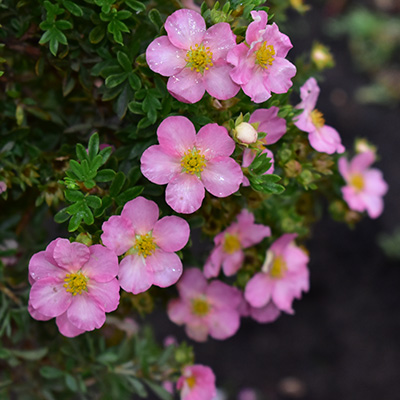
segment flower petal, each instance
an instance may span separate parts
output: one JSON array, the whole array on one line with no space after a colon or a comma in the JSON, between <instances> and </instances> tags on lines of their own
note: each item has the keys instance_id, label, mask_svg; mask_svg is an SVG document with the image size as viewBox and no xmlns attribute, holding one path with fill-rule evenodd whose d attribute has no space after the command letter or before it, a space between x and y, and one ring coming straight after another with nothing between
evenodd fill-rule
<instances>
[{"instance_id":1,"label":"flower petal","mask_svg":"<svg viewBox=\"0 0 400 400\"><path fill-rule=\"evenodd\" d=\"M168 37L172 44L177 47L182 49L189 50L190 46L194 46L196 44L201 44L206 30L206 25L202 16L198 13L192 10L184 9L180 9L171 14L167 19L164 26L168 34Z\"/></svg>"},{"instance_id":2,"label":"flower petal","mask_svg":"<svg viewBox=\"0 0 400 400\"><path fill-rule=\"evenodd\" d=\"M268 20L268 16L266 12L261 10L262 11L251 11L251 15L254 21L250 23L246 31L246 41L250 46L254 42L256 42L260 40L264 32L267 25Z\"/></svg>"},{"instance_id":3,"label":"flower petal","mask_svg":"<svg viewBox=\"0 0 400 400\"><path fill-rule=\"evenodd\" d=\"M271 90L267 88L265 84L266 80L265 75L262 70L254 68L252 72L252 75L249 81L242 85L242 89L247 96L251 97L251 100L256 103L261 103L267 100L271 97Z\"/></svg>"},{"instance_id":4,"label":"flower petal","mask_svg":"<svg viewBox=\"0 0 400 400\"><path fill-rule=\"evenodd\" d=\"M373 164L376 158L374 152L370 151L368 151L358 154L353 158L351 162L350 169L352 173L357 172L362 172Z\"/></svg>"},{"instance_id":5,"label":"flower petal","mask_svg":"<svg viewBox=\"0 0 400 400\"><path fill-rule=\"evenodd\" d=\"M170 41L167 36L162 36L157 38L152 42L151 42L146 51L146 60L151 70L164 76L171 76L180 72L185 66L187 62L185 61L186 51L185 51L174 46Z\"/></svg>"},{"instance_id":6,"label":"flower petal","mask_svg":"<svg viewBox=\"0 0 400 400\"><path fill-rule=\"evenodd\" d=\"M266 306L259 308L251 307L250 312L251 317L255 320L260 323L269 323L274 321L280 316L281 312L275 305L271 300Z\"/></svg>"},{"instance_id":7,"label":"flower petal","mask_svg":"<svg viewBox=\"0 0 400 400\"><path fill-rule=\"evenodd\" d=\"M68 272L67 270L52 263L49 261L49 257L47 257L47 251L42 251L37 253L33 255L29 262L29 274L31 278L35 281L44 278L49 277L53 277L59 279L63 279ZM56 262L53 260L54 263Z\"/></svg>"},{"instance_id":8,"label":"flower petal","mask_svg":"<svg viewBox=\"0 0 400 400\"><path fill-rule=\"evenodd\" d=\"M92 280L99 282L108 282L112 280L117 276L119 267L118 264L118 258L116 254L111 250L100 245L93 245L89 247L90 253L90 258L88 262L83 266L81 270L83 274L87 276Z\"/></svg>"},{"instance_id":9,"label":"flower petal","mask_svg":"<svg viewBox=\"0 0 400 400\"><path fill-rule=\"evenodd\" d=\"M300 89L300 95L302 102L295 108L301 108L306 110L310 112L315 109L316 104L319 96L320 90L317 82L315 78L311 77L306 81Z\"/></svg>"},{"instance_id":10,"label":"flower petal","mask_svg":"<svg viewBox=\"0 0 400 400\"><path fill-rule=\"evenodd\" d=\"M28 311L32 318L33 318L39 321L47 321L54 317L47 316L41 313L33 307L30 301L28 303Z\"/></svg>"},{"instance_id":11,"label":"flower petal","mask_svg":"<svg viewBox=\"0 0 400 400\"><path fill-rule=\"evenodd\" d=\"M209 279L210 278L217 277L219 274L222 261L222 255L223 255L221 246L216 246L212 251L206 262L204 266L203 272L205 277Z\"/></svg>"},{"instance_id":12,"label":"flower petal","mask_svg":"<svg viewBox=\"0 0 400 400\"><path fill-rule=\"evenodd\" d=\"M187 243L189 238L190 232L189 224L182 218L175 216L166 216L156 222L153 231L153 238L155 243L163 250L167 252L175 252L181 250Z\"/></svg>"},{"instance_id":13,"label":"flower petal","mask_svg":"<svg viewBox=\"0 0 400 400\"><path fill-rule=\"evenodd\" d=\"M179 299L173 299L168 303L167 312L169 319L176 324L181 325L185 323L191 319L191 311L189 305L190 304Z\"/></svg>"},{"instance_id":14,"label":"flower petal","mask_svg":"<svg viewBox=\"0 0 400 400\"><path fill-rule=\"evenodd\" d=\"M263 273L258 273L252 277L246 285L244 295L246 300L254 307L262 307L266 305L270 300L272 292L272 283L267 274Z\"/></svg>"},{"instance_id":15,"label":"flower petal","mask_svg":"<svg viewBox=\"0 0 400 400\"><path fill-rule=\"evenodd\" d=\"M72 324L68 318L67 313L66 311L65 313L61 315L56 318L56 323L59 330L61 334L65 336L70 338L75 337L85 332L85 331L86 330L77 328L74 324Z\"/></svg>"},{"instance_id":16,"label":"flower petal","mask_svg":"<svg viewBox=\"0 0 400 400\"><path fill-rule=\"evenodd\" d=\"M171 95L179 101L186 103L192 104L198 102L203 96L205 92L205 88L202 74L193 70L193 71L188 67L177 74L170 77L167 83L167 88Z\"/></svg>"},{"instance_id":17,"label":"flower petal","mask_svg":"<svg viewBox=\"0 0 400 400\"><path fill-rule=\"evenodd\" d=\"M232 336L236 333L239 328L240 324L240 317L238 311L234 310L218 310L218 311L211 313L208 319L209 325L209 335L215 339L222 340L226 339Z\"/></svg>"},{"instance_id":18,"label":"flower petal","mask_svg":"<svg viewBox=\"0 0 400 400\"><path fill-rule=\"evenodd\" d=\"M230 77L236 84L240 85L248 83L252 78L254 63L248 56L249 50L245 43L241 43L229 51L227 57L227 61L235 67L230 71Z\"/></svg>"},{"instance_id":19,"label":"flower petal","mask_svg":"<svg viewBox=\"0 0 400 400\"><path fill-rule=\"evenodd\" d=\"M244 255L243 251L239 250L231 254L227 254L223 260L222 267L225 275L227 276L231 276L235 274L241 267L243 263L244 259Z\"/></svg>"},{"instance_id":20,"label":"flower petal","mask_svg":"<svg viewBox=\"0 0 400 400\"><path fill-rule=\"evenodd\" d=\"M293 288L291 286L287 285L285 281L280 281L278 280L275 285L272 295L272 299L275 305L281 310L287 312L285 313L293 314L294 312L292 308L292 305L294 298Z\"/></svg>"},{"instance_id":21,"label":"flower petal","mask_svg":"<svg viewBox=\"0 0 400 400\"><path fill-rule=\"evenodd\" d=\"M88 295L93 299L103 308L105 312L111 312L117 309L119 303L120 295L119 296L120 285L118 281L114 277L111 281L102 283L90 280L88 284Z\"/></svg>"},{"instance_id":22,"label":"flower petal","mask_svg":"<svg viewBox=\"0 0 400 400\"><path fill-rule=\"evenodd\" d=\"M214 62L220 59L226 60L227 54L229 50L236 46L236 36L233 32L229 24L224 22L222 22L211 26L206 32L203 41L203 45L206 47L210 47L210 51L212 52L212 58L213 62Z\"/></svg>"},{"instance_id":23,"label":"flower petal","mask_svg":"<svg viewBox=\"0 0 400 400\"><path fill-rule=\"evenodd\" d=\"M71 303L72 297L71 293L68 293L64 287L64 281L57 280L53 278L47 277L39 280L34 283L31 289L29 299L32 307L42 314L49 317L55 317L60 315L67 310Z\"/></svg>"},{"instance_id":24,"label":"flower petal","mask_svg":"<svg viewBox=\"0 0 400 400\"><path fill-rule=\"evenodd\" d=\"M208 124L202 127L199 131L196 138L196 148L200 150L201 154L205 156L206 160L210 160L214 158L223 156L226 157L230 156L233 152L235 148L235 144L234 140L230 137L226 128L214 123L212 124Z\"/></svg>"},{"instance_id":25,"label":"flower petal","mask_svg":"<svg viewBox=\"0 0 400 400\"><path fill-rule=\"evenodd\" d=\"M286 93L293 84L291 80L296 74L296 67L286 59L280 57L276 57L272 64L268 69L267 79L265 79L264 84L269 90L275 93Z\"/></svg>"},{"instance_id":26,"label":"flower petal","mask_svg":"<svg viewBox=\"0 0 400 400\"><path fill-rule=\"evenodd\" d=\"M141 157L141 171L145 177L154 183L161 185L166 184L178 173L182 170L180 162L180 156L173 156L166 153L160 145L153 145L144 151Z\"/></svg>"},{"instance_id":27,"label":"flower petal","mask_svg":"<svg viewBox=\"0 0 400 400\"><path fill-rule=\"evenodd\" d=\"M204 185L197 176L185 173L177 175L167 186L166 191L166 201L169 206L178 213L189 214L195 212L200 208L205 195Z\"/></svg>"},{"instance_id":28,"label":"flower petal","mask_svg":"<svg viewBox=\"0 0 400 400\"><path fill-rule=\"evenodd\" d=\"M153 201L148 200L141 196L126 203L121 213L121 217L128 219L132 224L135 234L144 235L152 230L159 216L159 209L156 203Z\"/></svg>"},{"instance_id":29,"label":"flower petal","mask_svg":"<svg viewBox=\"0 0 400 400\"><path fill-rule=\"evenodd\" d=\"M196 268L187 268L184 273L177 285L180 296L184 299L191 299L199 295L204 294L207 287L207 283L206 279L200 270Z\"/></svg>"},{"instance_id":30,"label":"flower petal","mask_svg":"<svg viewBox=\"0 0 400 400\"><path fill-rule=\"evenodd\" d=\"M60 239L55 246L53 256L58 265L64 268L70 272L76 272L89 260L90 254L89 248L85 245L81 243L75 242L71 243L66 239Z\"/></svg>"},{"instance_id":31,"label":"flower petal","mask_svg":"<svg viewBox=\"0 0 400 400\"><path fill-rule=\"evenodd\" d=\"M86 331L89 331L100 328L104 323L106 318L105 316L105 312L101 305L94 300L90 295L86 294L74 296L74 297L70 306L68 309L67 314L69 321L79 329L82 329Z\"/></svg>"},{"instance_id":32,"label":"flower petal","mask_svg":"<svg viewBox=\"0 0 400 400\"><path fill-rule=\"evenodd\" d=\"M243 178L243 173L239 164L231 158L227 157L221 157L207 162L206 168L201 172L201 180L207 190L216 197L227 197L238 190Z\"/></svg>"},{"instance_id":33,"label":"flower petal","mask_svg":"<svg viewBox=\"0 0 400 400\"><path fill-rule=\"evenodd\" d=\"M182 263L179 257L174 253L165 252L161 249L157 249L153 255L149 256L146 260L147 266L152 269L153 273L153 284L160 287L167 287L172 285L176 283L182 274Z\"/></svg>"},{"instance_id":34,"label":"flower petal","mask_svg":"<svg viewBox=\"0 0 400 400\"><path fill-rule=\"evenodd\" d=\"M185 331L188 337L198 342L204 342L207 340L209 328L204 322L198 322L194 323L190 323L186 324Z\"/></svg>"},{"instance_id":35,"label":"flower petal","mask_svg":"<svg viewBox=\"0 0 400 400\"><path fill-rule=\"evenodd\" d=\"M206 295L212 306L219 310L226 309L236 309L240 304L242 300L241 292L237 289L229 285L224 283L217 280L213 280L209 285L206 290Z\"/></svg>"},{"instance_id":36,"label":"flower petal","mask_svg":"<svg viewBox=\"0 0 400 400\"><path fill-rule=\"evenodd\" d=\"M280 32L278 27L276 23L271 24L273 25L267 25L263 34L263 40L266 40L268 45L272 45L276 53L276 57L286 57L287 53L293 46L288 36Z\"/></svg>"},{"instance_id":37,"label":"flower petal","mask_svg":"<svg viewBox=\"0 0 400 400\"><path fill-rule=\"evenodd\" d=\"M101 235L101 239L104 245L108 248L115 252L117 256L121 255L127 251L128 249L132 247L135 241L135 233L134 229L130 220L121 216L111 216L108 220L104 222L102 226L103 234Z\"/></svg>"},{"instance_id":38,"label":"flower petal","mask_svg":"<svg viewBox=\"0 0 400 400\"><path fill-rule=\"evenodd\" d=\"M333 128L329 126L325 125L324 126L309 133L308 138L311 146L316 150L320 152L324 152L328 154L332 154L336 152L340 154L344 152L345 150L344 146L341 143L341 139L339 133Z\"/></svg>"},{"instance_id":39,"label":"flower petal","mask_svg":"<svg viewBox=\"0 0 400 400\"><path fill-rule=\"evenodd\" d=\"M204 85L205 89L209 94L217 99L221 100L225 100L233 98L240 90L240 86L233 82L230 76L230 72L232 69L232 67L224 62L222 65L215 65L208 70L204 71Z\"/></svg>"},{"instance_id":40,"label":"flower petal","mask_svg":"<svg viewBox=\"0 0 400 400\"><path fill-rule=\"evenodd\" d=\"M251 114L249 122L254 123L258 122L259 124L257 131L267 133L267 137L264 139L266 144L272 144L277 142L286 132L286 121L284 118L278 117L279 108L274 106L267 109L258 109Z\"/></svg>"},{"instance_id":41,"label":"flower petal","mask_svg":"<svg viewBox=\"0 0 400 400\"><path fill-rule=\"evenodd\" d=\"M120 285L125 291L130 292L137 294L145 291L150 288L153 282L153 274L151 270L147 268L146 264L143 258L136 255L129 255L124 258L120 263L119 274L118 276Z\"/></svg>"}]
</instances>

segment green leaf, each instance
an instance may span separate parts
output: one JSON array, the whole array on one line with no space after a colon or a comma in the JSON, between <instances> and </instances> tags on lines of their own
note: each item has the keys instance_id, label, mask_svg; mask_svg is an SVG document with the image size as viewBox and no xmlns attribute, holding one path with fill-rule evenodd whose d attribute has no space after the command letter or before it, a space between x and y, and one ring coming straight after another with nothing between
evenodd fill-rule
<instances>
[{"instance_id":1,"label":"green leaf","mask_svg":"<svg viewBox=\"0 0 400 400\"><path fill-rule=\"evenodd\" d=\"M134 0L125 0L125 3L131 8L135 11L138 12L144 11L146 10L146 6L142 3L138 1Z\"/></svg>"},{"instance_id":2,"label":"green leaf","mask_svg":"<svg viewBox=\"0 0 400 400\"><path fill-rule=\"evenodd\" d=\"M118 51L117 54L117 58L118 62L123 69L127 72L133 71L132 70L132 63L127 55L121 51Z\"/></svg>"},{"instance_id":3,"label":"green leaf","mask_svg":"<svg viewBox=\"0 0 400 400\"><path fill-rule=\"evenodd\" d=\"M72 1L64 0L63 3L64 6L69 12L75 16L79 17L83 16L83 9L73 2Z\"/></svg>"},{"instance_id":4,"label":"green leaf","mask_svg":"<svg viewBox=\"0 0 400 400\"><path fill-rule=\"evenodd\" d=\"M105 85L109 88L113 88L119 85L125 81L128 77L129 75L130 74L126 72L122 72L122 73L111 75L107 77L105 81Z\"/></svg>"},{"instance_id":5,"label":"green leaf","mask_svg":"<svg viewBox=\"0 0 400 400\"><path fill-rule=\"evenodd\" d=\"M130 188L120 194L116 199L117 204L119 205L123 205L127 202L135 198L141 194L144 188L143 186L135 186L137 187Z\"/></svg>"},{"instance_id":6,"label":"green leaf","mask_svg":"<svg viewBox=\"0 0 400 400\"><path fill-rule=\"evenodd\" d=\"M79 212L77 213L71 217L68 227L68 231L71 232L73 232L77 230L80 224L83 217L83 213L81 212Z\"/></svg>"},{"instance_id":7,"label":"green leaf","mask_svg":"<svg viewBox=\"0 0 400 400\"><path fill-rule=\"evenodd\" d=\"M54 219L56 223L63 223L69 219L70 216L71 215L66 212L66 208L63 209L59 211L55 214Z\"/></svg>"},{"instance_id":8,"label":"green leaf","mask_svg":"<svg viewBox=\"0 0 400 400\"><path fill-rule=\"evenodd\" d=\"M105 31L105 27L101 25L98 25L90 31L89 37L89 41L93 44L96 44L100 42L104 37L106 32Z\"/></svg>"},{"instance_id":9,"label":"green leaf","mask_svg":"<svg viewBox=\"0 0 400 400\"><path fill-rule=\"evenodd\" d=\"M128 79L130 86L135 90L139 90L141 87L141 81L139 77L134 73L133 72L129 74Z\"/></svg>"},{"instance_id":10,"label":"green leaf","mask_svg":"<svg viewBox=\"0 0 400 400\"><path fill-rule=\"evenodd\" d=\"M98 153L99 149L99 136L97 132L90 137L88 145L89 160L93 160Z\"/></svg>"},{"instance_id":11,"label":"green leaf","mask_svg":"<svg viewBox=\"0 0 400 400\"><path fill-rule=\"evenodd\" d=\"M137 114L142 114L144 113L142 107L142 103L136 102L137 101L133 101L128 104L128 108L132 113Z\"/></svg>"},{"instance_id":12,"label":"green leaf","mask_svg":"<svg viewBox=\"0 0 400 400\"><path fill-rule=\"evenodd\" d=\"M102 203L101 199L99 197L92 195L90 195L86 197L85 200L89 207L94 208L92 209L97 209L101 207Z\"/></svg>"},{"instance_id":13,"label":"green leaf","mask_svg":"<svg viewBox=\"0 0 400 400\"><path fill-rule=\"evenodd\" d=\"M73 375L67 374L65 376L65 381L66 385L71 391L76 392L78 391L78 385L76 379L72 376Z\"/></svg>"},{"instance_id":14,"label":"green leaf","mask_svg":"<svg viewBox=\"0 0 400 400\"><path fill-rule=\"evenodd\" d=\"M73 27L72 23L66 20L59 20L55 22L55 26L59 29L61 30L72 29Z\"/></svg>"},{"instance_id":15,"label":"green leaf","mask_svg":"<svg viewBox=\"0 0 400 400\"><path fill-rule=\"evenodd\" d=\"M140 381L139 379L126 375L125 377L128 382L129 382L133 389L139 397L144 398L148 397L147 396L147 392L144 385Z\"/></svg>"},{"instance_id":16,"label":"green leaf","mask_svg":"<svg viewBox=\"0 0 400 400\"><path fill-rule=\"evenodd\" d=\"M48 366L42 366L39 371L41 376L45 378L46 379L54 379L62 377L64 375L63 371L60 370L54 367Z\"/></svg>"},{"instance_id":17,"label":"green leaf","mask_svg":"<svg viewBox=\"0 0 400 400\"><path fill-rule=\"evenodd\" d=\"M121 171L119 171L114 177L114 178L109 190L110 194L110 196L114 197L118 195L122 188L126 180L125 174Z\"/></svg>"},{"instance_id":18,"label":"green leaf","mask_svg":"<svg viewBox=\"0 0 400 400\"><path fill-rule=\"evenodd\" d=\"M98 182L107 182L111 181L114 177L115 175L115 171L111 169L103 169L98 172L95 179Z\"/></svg>"},{"instance_id":19,"label":"green leaf","mask_svg":"<svg viewBox=\"0 0 400 400\"><path fill-rule=\"evenodd\" d=\"M133 15L132 14L130 11L126 10L121 10L117 12L116 18L119 20L124 20L129 18Z\"/></svg>"},{"instance_id":20,"label":"green leaf","mask_svg":"<svg viewBox=\"0 0 400 400\"><path fill-rule=\"evenodd\" d=\"M101 155L99 154L94 157L94 158L90 163L89 170L90 168L90 176L93 177L96 175L97 171L103 163L103 160Z\"/></svg>"},{"instance_id":21,"label":"green leaf","mask_svg":"<svg viewBox=\"0 0 400 400\"><path fill-rule=\"evenodd\" d=\"M94 222L94 217L92 212L89 207L85 204L84 203L84 207L82 215L83 217L84 222L88 225L92 225Z\"/></svg>"},{"instance_id":22,"label":"green leaf","mask_svg":"<svg viewBox=\"0 0 400 400\"><path fill-rule=\"evenodd\" d=\"M80 191L68 189L65 191L65 195L66 199L72 203L75 202L82 200L84 197L83 193L80 192Z\"/></svg>"},{"instance_id":23,"label":"green leaf","mask_svg":"<svg viewBox=\"0 0 400 400\"><path fill-rule=\"evenodd\" d=\"M89 160L89 158L86 150L84 146L80 143L79 142L76 146L76 154L79 160L83 161L84 160Z\"/></svg>"},{"instance_id":24,"label":"green leaf","mask_svg":"<svg viewBox=\"0 0 400 400\"><path fill-rule=\"evenodd\" d=\"M48 353L48 349L46 348L40 348L42 349L28 350L13 350L11 351L13 355L19 358L30 361L36 361L41 359Z\"/></svg>"},{"instance_id":25,"label":"green leaf","mask_svg":"<svg viewBox=\"0 0 400 400\"><path fill-rule=\"evenodd\" d=\"M152 381L147 379L143 379L144 381L149 387L160 399L165 400L173 400L173 398L171 394L161 386L157 384L156 384Z\"/></svg>"},{"instance_id":26,"label":"green leaf","mask_svg":"<svg viewBox=\"0 0 400 400\"><path fill-rule=\"evenodd\" d=\"M69 167L74 174L76 175L79 180L83 180L83 172L81 164L74 160L70 160Z\"/></svg>"},{"instance_id":27,"label":"green leaf","mask_svg":"<svg viewBox=\"0 0 400 400\"><path fill-rule=\"evenodd\" d=\"M106 163L110 156L113 150L111 146L109 146L102 149L99 154L102 158L102 165L104 165Z\"/></svg>"},{"instance_id":28,"label":"green leaf","mask_svg":"<svg viewBox=\"0 0 400 400\"><path fill-rule=\"evenodd\" d=\"M158 32L162 28L164 24L159 11L155 8L149 11L148 16L150 20L156 28Z\"/></svg>"}]
</instances>

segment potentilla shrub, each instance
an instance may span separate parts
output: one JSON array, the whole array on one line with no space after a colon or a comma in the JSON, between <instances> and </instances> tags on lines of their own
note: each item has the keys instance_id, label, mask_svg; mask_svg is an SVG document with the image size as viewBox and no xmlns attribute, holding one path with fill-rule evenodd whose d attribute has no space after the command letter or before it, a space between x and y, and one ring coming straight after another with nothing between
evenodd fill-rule
<instances>
[{"instance_id":1,"label":"potentilla shrub","mask_svg":"<svg viewBox=\"0 0 400 400\"><path fill-rule=\"evenodd\" d=\"M241 319L249 317L261 323L273 323L282 313L293 314L298 300L310 289L308 261L311 257L304 244L317 217L317 206L323 201L335 219L354 225L365 211L372 219L381 215L387 186L380 171L370 166L376 161L376 149L366 141L358 142L355 156L346 154L341 138L316 106L320 90L317 81L320 71L334 63L326 47L326 66L321 58L296 66L290 57L291 41L278 25L286 9L265 6L261 0L202 3L201 8L192 1L71 0L4 0L0 5L2 121L0 128L1 259L0 356L3 367L0 391L8 398L53 399L146 397L151 391L164 400L176 395L188 400L212 400L216 395L216 379L211 366L196 364L192 347L169 336L163 345L157 344L152 333L157 327L142 326L142 317L159 308L194 341L225 340L239 331ZM199 232L206 240L198 243Z\"/></svg>"}]
</instances>

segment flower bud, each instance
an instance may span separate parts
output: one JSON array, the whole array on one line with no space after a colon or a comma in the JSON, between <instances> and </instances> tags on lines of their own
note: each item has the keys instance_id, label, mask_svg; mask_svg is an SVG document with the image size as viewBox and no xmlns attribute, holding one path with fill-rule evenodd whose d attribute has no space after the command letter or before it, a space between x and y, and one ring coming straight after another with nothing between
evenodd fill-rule
<instances>
[{"instance_id":1,"label":"flower bud","mask_svg":"<svg viewBox=\"0 0 400 400\"><path fill-rule=\"evenodd\" d=\"M234 135L237 140L242 143L247 144L251 144L256 142L258 138L258 134L256 130L251 124L246 122L243 122L236 126Z\"/></svg>"}]
</instances>

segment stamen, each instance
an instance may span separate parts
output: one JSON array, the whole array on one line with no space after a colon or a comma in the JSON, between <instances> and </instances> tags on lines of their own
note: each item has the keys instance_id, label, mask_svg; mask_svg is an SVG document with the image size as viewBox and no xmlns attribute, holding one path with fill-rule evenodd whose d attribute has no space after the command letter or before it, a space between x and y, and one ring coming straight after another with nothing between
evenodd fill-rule
<instances>
[{"instance_id":1,"label":"stamen","mask_svg":"<svg viewBox=\"0 0 400 400\"><path fill-rule=\"evenodd\" d=\"M189 174L195 174L200 177L200 174L203 170L206 165L205 157L194 147L194 148L185 152L181 160L181 164L183 171Z\"/></svg>"},{"instance_id":2,"label":"stamen","mask_svg":"<svg viewBox=\"0 0 400 400\"><path fill-rule=\"evenodd\" d=\"M139 256L143 256L145 258L153 254L156 248L156 244L155 244L151 235L151 233L149 233L145 235L137 235L135 244L133 247L134 252L136 252Z\"/></svg>"},{"instance_id":3,"label":"stamen","mask_svg":"<svg viewBox=\"0 0 400 400\"><path fill-rule=\"evenodd\" d=\"M224 252L231 254L241 249L241 244L237 236L238 235L225 234L225 238L224 242L223 247Z\"/></svg>"},{"instance_id":4,"label":"stamen","mask_svg":"<svg viewBox=\"0 0 400 400\"><path fill-rule=\"evenodd\" d=\"M72 293L73 296L80 295L83 291L87 291L87 283L89 279L88 277L83 275L81 271L78 271L80 272L66 274L66 276L64 280L65 284L63 285L67 292Z\"/></svg>"},{"instance_id":5,"label":"stamen","mask_svg":"<svg viewBox=\"0 0 400 400\"><path fill-rule=\"evenodd\" d=\"M314 109L311 113L311 118L312 122L316 128L320 128L324 126L325 124L325 120L323 117L323 113L316 109Z\"/></svg>"},{"instance_id":6,"label":"stamen","mask_svg":"<svg viewBox=\"0 0 400 400\"><path fill-rule=\"evenodd\" d=\"M273 56L276 54L273 45L268 45L267 47L267 42L263 42L263 43L260 48L256 51L256 63L260 65L262 68L266 69L270 66L271 66L275 58Z\"/></svg>"},{"instance_id":7,"label":"stamen","mask_svg":"<svg viewBox=\"0 0 400 400\"><path fill-rule=\"evenodd\" d=\"M287 270L287 265L285 261L282 256L276 256L273 261L272 266L269 272L271 277L274 278L279 279L283 278L284 275Z\"/></svg>"},{"instance_id":8,"label":"stamen","mask_svg":"<svg viewBox=\"0 0 400 400\"><path fill-rule=\"evenodd\" d=\"M192 300L192 313L198 316L204 316L208 314L210 310L210 305L206 299L202 297L199 297Z\"/></svg>"},{"instance_id":9,"label":"stamen","mask_svg":"<svg viewBox=\"0 0 400 400\"><path fill-rule=\"evenodd\" d=\"M187 52L185 60L187 63L186 67L190 67L192 71L194 70L203 74L204 70L208 70L209 68L213 66L212 59L213 54L210 50L210 47L206 47L202 44L196 44L194 50L192 46L191 46L189 51Z\"/></svg>"},{"instance_id":10,"label":"stamen","mask_svg":"<svg viewBox=\"0 0 400 400\"><path fill-rule=\"evenodd\" d=\"M357 192L359 192L363 190L365 185L364 176L363 178L362 174L356 173L351 176L350 181L351 186L353 186Z\"/></svg>"}]
</instances>

